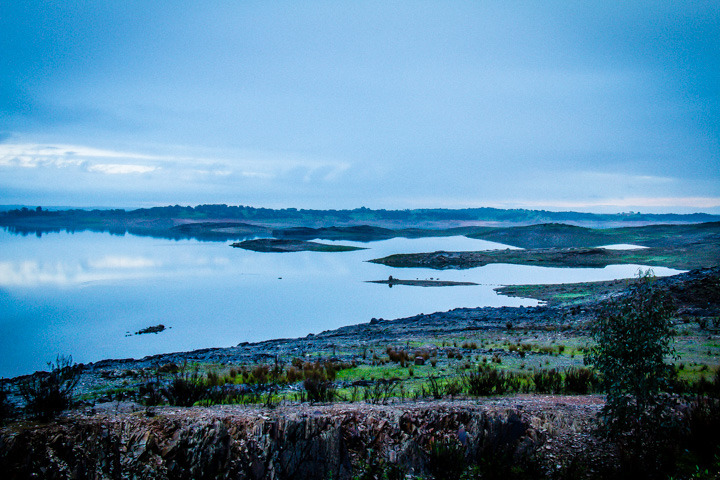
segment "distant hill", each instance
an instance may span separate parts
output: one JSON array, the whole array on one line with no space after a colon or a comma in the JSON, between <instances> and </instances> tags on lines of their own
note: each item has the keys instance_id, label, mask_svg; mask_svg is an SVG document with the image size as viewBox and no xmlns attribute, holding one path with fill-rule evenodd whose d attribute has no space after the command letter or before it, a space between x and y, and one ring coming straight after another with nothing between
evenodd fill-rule
<instances>
[{"instance_id":1,"label":"distant hill","mask_svg":"<svg viewBox=\"0 0 720 480\"><path fill-rule=\"evenodd\" d=\"M191 221L225 220L276 223L286 223L298 226L316 225L320 226L378 224L393 223L397 224L418 225L430 222L452 222L510 224L522 224L529 225L547 223L586 224L605 224L680 223L696 223L720 221L720 216L702 213L686 214L651 214L635 212L614 214L599 214L568 211L564 212L554 212L542 210L484 208L452 209L375 210L362 207L350 210L311 210L291 208L281 209L258 208L249 206L230 206L223 204L212 205L155 207L131 210L113 209L108 210L92 209L47 210L40 207L35 208L9 209L0 215L4 222L11 218L28 217L59 218L79 220L87 220L91 218L141 221L151 219L169 219Z\"/></svg>"}]
</instances>

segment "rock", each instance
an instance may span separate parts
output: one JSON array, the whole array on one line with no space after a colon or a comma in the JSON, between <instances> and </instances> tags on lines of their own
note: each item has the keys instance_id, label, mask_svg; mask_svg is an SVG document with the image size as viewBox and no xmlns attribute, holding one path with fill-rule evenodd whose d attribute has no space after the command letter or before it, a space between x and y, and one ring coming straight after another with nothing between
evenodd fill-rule
<instances>
[{"instance_id":1,"label":"rock","mask_svg":"<svg viewBox=\"0 0 720 480\"><path fill-rule=\"evenodd\" d=\"M515 410L488 412L473 402L439 405L426 404L389 406L362 405L315 407L311 410L300 406L268 411L244 407L174 409L158 407L153 418L133 414L79 416L68 422L38 426L14 435L0 430L0 470L9 478L46 477L41 470L57 472L55 479L72 477L71 472L81 472L99 478L198 478L217 479L242 478L295 479L302 480L319 478L350 479L357 475L361 466L375 455L376 461L387 462L426 476L430 439L457 439L474 459L494 449L498 443L517 451L535 451L537 444L527 432L531 429L529 420Z\"/></svg>"}]
</instances>

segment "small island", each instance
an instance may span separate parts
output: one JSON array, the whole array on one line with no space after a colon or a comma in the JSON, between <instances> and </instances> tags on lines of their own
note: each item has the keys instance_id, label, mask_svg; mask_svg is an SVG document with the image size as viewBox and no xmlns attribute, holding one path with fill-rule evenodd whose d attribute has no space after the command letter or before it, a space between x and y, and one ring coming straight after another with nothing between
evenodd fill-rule
<instances>
[{"instance_id":1,"label":"small island","mask_svg":"<svg viewBox=\"0 0 720 480\"><path fill-rule=\"evenodd\" d=\"M409 286L432 287L461 286L473 286L478 285L477 283L469 282L445 281L437 279L407 280L398 279L391 276L386 280L375 280L365 282L370 283L387 284L391 289L393 285L405 285Z\"/></svg>"},{"instance_id":2,"label":"small island","mask_svg":"<svg viewBox=\"0 0 720 480\"><path fill-rule=\"evenodd\" d=\"M165 330L166 328L163 324L159 324L159 325L147 327L136 332L135 335L140 335L154 333L159 333Z\"/></svg>"},{"instance_id":3,"label":"small island","mask_svg":"<svg viewBox=\"0 0 720 480\"><path fill-rule=\"evenodd\" d=\"M232 247L261 252L297 252L304 251L327 252L343 252L359 250L363 250L365 248L345 245L331 245L308 241L284 239L265 238L261 239L248 240L231 244Z\"/></svg>"}]
</instances>

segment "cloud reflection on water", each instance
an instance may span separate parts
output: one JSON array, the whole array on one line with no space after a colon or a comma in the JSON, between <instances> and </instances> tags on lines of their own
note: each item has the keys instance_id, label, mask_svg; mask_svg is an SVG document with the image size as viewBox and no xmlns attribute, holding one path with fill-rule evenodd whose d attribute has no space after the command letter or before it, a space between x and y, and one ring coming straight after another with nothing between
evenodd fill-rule
<instances>
[{"instance_id":1,"label":"cloud reflection on water","mask_svg":"<svg viewBox=\"0 0 720 480\"><path fill-rule=\"evenodd\" d=\"M36 260L0 261L0 287L10 288L15 287L29 288L44 286L69 287L96 282L125 281L136 279L160 278L175 275L180 271L184 273L203 274L211 274L215 268L227 265L231 262L228 257L179 257L171 263L157 259L141 256L108 255L97 258L49 261Z\"/></svg>"}]
</instances>

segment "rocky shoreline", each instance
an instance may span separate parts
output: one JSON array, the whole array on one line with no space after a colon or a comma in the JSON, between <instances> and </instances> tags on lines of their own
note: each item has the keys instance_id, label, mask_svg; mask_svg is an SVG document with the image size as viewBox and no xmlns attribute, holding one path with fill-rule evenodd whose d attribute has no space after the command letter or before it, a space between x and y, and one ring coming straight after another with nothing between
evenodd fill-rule
<instances>
[{"instance_id":1,"label":"rocky shoreline","mask_svg":"<svg viewBox=\"0 0 720 480\"><path fill-rule=\"evenodd\" d=\"M418 343L433 341L440 336L449 337L480 332L524 331L569 336L583 334L589 323L603 307L605 300L623 290L616 288L596 294L581 304L563 303L533 307L489 307L461 308L391 320L373 318L367 323L351 325L298 338L276 339L252 343L244 342L233 347L201 349L187 352L164 353L137 359L108 359L84 365L84 375L98 374L108 370L142 369L165 364L199 363L230 364L268 362L280 357L301 356L308 352L335 352L332 356L342 361L352 360L351 356L342 356L342 345L369 346L391 343L402 344L411 341ZM657 279L657 284L677 299L678 314L690 322L696 322L698 318L711 318L720 315L720 266Z\"/></svg>"},{"instance_id":2,"label":"rocky shoreline","mask_svg":"<svg viewBox=\"0 0 720 480\"><path fill-rule=\"evenodd\" d=\"M617 446L602 439L595 430L597 415L604 403L603 395L516 394L512 395L431 400L432 395L342 401L328 404L291 399L243 404L184 407L143 405L114 398L87 402L44 425L26 417L0 429L0 470L10 478L220 478L272 479L353 478L366 474L399 475L391 478L438 478L436 473L472 469L483 478L482 468L491 468L492 475L519 478L601 478L612 475L619 457ZM415 365L415 369L432 368L435 375L461 367L456 355L463 353L477 361L481 355L503 355L503 366L510 365L514 357L527 361L579 362L583 360L549 351L498 349L494 344L460 345L460 339L483 336L563 339L586 336L586 329L610 297L623 294L620 283L600 282L589 287L594 293L581 303L556 301L539 307L462 308L392 320L377 319L296 339L278 339L235 346L156 355L138 359L105 360L83 366L77 394L82 395L125 382L136 382L149 371L161 372L180 365L277 365L279 361L296 360L375 364L364 352L394 346L442 350L437 367ZM657 279L656 284L676 303L678 324L690 325L720 316L720 266ZM587 284L546 288L545 294L562 297L564 289L574 292ZM388 380L383 377L364 381L365 385ZM709 340L713 335L706 328L701 334Z\"/></svg>"},{"instance_id":3,"label":"rocky shoreline","mask_svg":"<svg viewBox=\"0 0 720 480\"><path fill-rule=\"evenodd\" d=\"M392 320L372 319L368 323L353 325L293 339L276 339L252 343L242 343L234 347L201 349L188 352L165 353L145 357L141 359L108 359L84 365L86 373L97 370L143 368L168 363L198 362L228 364L265 361L281 355L300 355L306 352L331 351L343 345L368 345L385 343L389 341L401 344L410 339L421 342L423 338L434 338L439 335L450 335L468 332L516 329L523 330L561 330L567 333L583 330L593 314L593 309L579 309L572 307L499 307L458 308L445 312L439 312Z\"/></svg>"}]
</instances>

